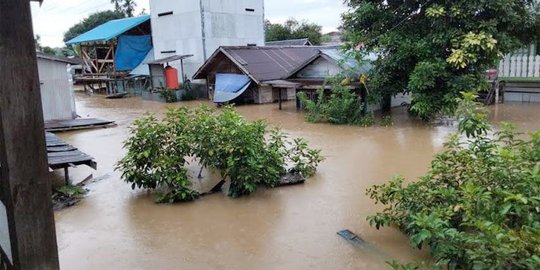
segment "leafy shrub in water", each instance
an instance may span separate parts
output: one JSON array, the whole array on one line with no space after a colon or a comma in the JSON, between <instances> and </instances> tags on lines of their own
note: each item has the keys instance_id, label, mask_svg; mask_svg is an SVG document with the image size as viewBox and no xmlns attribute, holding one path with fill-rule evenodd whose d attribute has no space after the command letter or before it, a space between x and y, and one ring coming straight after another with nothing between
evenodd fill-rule
<instances>
[{"instance_id":1,"label":"leafy shrub in water","mask_svg":"<svg viewBox=\"0 0 540 270\"><path fill-rule=\"evenodd\" d=\"M188 201L197 198L199 194L191 189L185 166L187 157L195 157L201 165L219 171L224 181L230 180L229 196L237 197L253 193L259 185L274 187L279 183L280 178L289 172L309 177L315 173L317 165L322 161L320 150L309 149L304 139L291 140L278 130L270 131L263 121L248 122L230 107L227 107L220 112L203 106L194 110L182 108L169 110L164 121L158 121L154 116L148 115L136 121L131 131L132 135L124 144L129 153L118 163L117 169L122 172L122 178L134 187L153 189L164 186L168 190L158 201L167 202Z\"/></svg>"},{"instance_id":2,"label":"leafy shrub in water","mask_svg":"<svg viewBox=\"0 0 540 270\"><path fill-rule=\"evenodd\" d=\"M381 126L388 127L393 126L394 124L392 117L390 115L386 115L382 117L380 124Z\"/></svg>"},{"instance_id":3,"label":"leafy shrub in water","mask_svg":"<svg viewBox=\"0 0 540 270\"><path fill-rule=\"evenodd\" d=\"M306 119L310 122L328 122L334 124L358 124L362 117L362 103L359 96L347 86L341 84L343 78L339 76L330 78L325 82L325 86L329 84L332 88L331 92L329 96L325 94L324 87L316 91L317 99L314 101L309 99L306 94L302 92L297 95L305 107L306 113Z\"/></svg>"},{"instance_id":4,"label":"leafy shrub in water","mask_svg":"<svg viewBox=\"0 0 540 270\"><path fill-rule=\"evenodd\" d=\"M167 89L160 89L159 92L160 97L164 99L168 103L173 103L178 101L177 98L175 90Z\"/></svg>"},{"instance_id":5,"label":"leafy shrub in water","mask_svg":"<svg viewBox=\"0 0 540 270\"><path fill-rule=\"evenodd\" d=\"M452 135L444 145L446 149L435 157L428 173L416 182L404 186L403 177L397 177L387 184L373 187L366 193L377 202L387 206L382 212L368 218L370 224L376 227L395 225L408 235L412 244L420 248L425 244L430 247L438 265L454 269L540 269L540 132L531 133L529 140L521 140L522 135L509 124L504 124L501 130L488 137L489 126L486 115L476 105L473 94L464 94L458 113L459 131L467 137L466 142L457 135Z\"/></svg>"},{"instance_id":6,"label":"leafy shrub in water","mask_svg":"<svg viewBox=\"0 0 540 270\"><path fill-rule=\"evenodd\" d=\"M185 157L189 155L190 151L187 134L184 133L186 124L188 122L186 117L178 113L174 115L171 111L163 122L158 121L153 115L147 115L135 121L131 130L132 136L125 141L124 148L128 150L127 154L118 164L116 168L122 172L122 178L127 182L132 184L132 188L156 189L160 187L167 189L167 192L159 196L158 202L167 202L190 201L195 199L200 195L190 188L190 184L185 167L186 161Z\"/></svg>"}]
</instances>

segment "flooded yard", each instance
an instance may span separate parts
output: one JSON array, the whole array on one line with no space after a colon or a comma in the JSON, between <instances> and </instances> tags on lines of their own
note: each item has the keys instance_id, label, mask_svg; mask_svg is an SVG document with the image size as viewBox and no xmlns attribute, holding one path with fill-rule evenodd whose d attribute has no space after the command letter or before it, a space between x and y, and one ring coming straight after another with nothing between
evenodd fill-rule
<instances>
[{"instance_id":1,"label":"flooded yard","mask_svg":"<svg viewBox=\"0 0 540 270\"><path fill-rule=\"evenodd\" d=\"M428 125L408 117L402 108L394 113L395 126L366 128L306 123L302 115L295 110L294 102L286 103L283 111L279 111L277 104L240 106L237 110L249 120L265 119L294 137L301 136L309 140L311 146L322 149L326 159L319 167L318 174L303 185L266 190L262 189L248 197L235 200L219 194L204 197L193 203L166 205L156 204L152 195L142 190L134 190L121 180L119 173L114 171L114 165L124 154L122 143L128 136L130 123L148 111L162 115L167 105L134 98L118 100L108 100L98 96L77 95L77 112L83 117L97 117L116 121L118 126L113 128L61 133L57 135L97 159L98 171L82 167L71 169L71 176L75 183L92 174L102 180L89 185L90 192L80 205L55 213L61 269L388 269L385 261L396 260L406 262L431 259L427 250L421 251L411 248L405 236L395 229L374 230L366 221L366 217L382 207L373 203L365 194L365 190L372 185L386 182L398 172L411 180L425 173L434 154L440 150L446 136L457 128L451 125ZM492 119L495 123L501 121L513 121L526 130L540 129L540 105L505 104L492 107ZM369 245L362 247L354 247L335 234L342 229L348 229L360 235ZM201 102L177 103L171 106L198 106ZM55 173L57 180L62 181L63 174Z\"/></svg>"}]
</instances>

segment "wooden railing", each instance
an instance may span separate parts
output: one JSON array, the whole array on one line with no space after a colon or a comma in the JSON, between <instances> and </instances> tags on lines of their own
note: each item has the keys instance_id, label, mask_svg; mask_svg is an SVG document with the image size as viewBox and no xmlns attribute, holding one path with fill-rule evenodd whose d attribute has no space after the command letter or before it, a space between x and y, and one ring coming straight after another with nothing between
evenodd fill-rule
<instances>
[{"instance_id":1,"label":"wooden railing","mask_svg":"<svg viewBox=\"0 0 540 270\"><path fill-rule=\"evenodd\" d=\"M508 55L504 59L500 61L498 69L498 76L504 78L532 78L530 79L538 78L540 81L540 55L533 56L525 55L517 55L513 56Z\"/></svg>"}]
</instances>

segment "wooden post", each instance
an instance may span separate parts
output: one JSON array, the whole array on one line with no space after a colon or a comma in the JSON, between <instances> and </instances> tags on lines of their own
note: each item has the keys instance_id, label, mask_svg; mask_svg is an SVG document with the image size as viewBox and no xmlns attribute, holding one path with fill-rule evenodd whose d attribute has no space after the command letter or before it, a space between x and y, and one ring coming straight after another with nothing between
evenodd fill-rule
<instances>
[{"instance_id":1,"label":"wooden post","mask_svg":"<svg viewBox=\"0 0 540 270\"><path fill-rule=\"evenodd\" d=\"M279 94L278 93L279 97L279 110L282 110L282 88L278 88Z\"/></svg>"},{"instance_id":2,"label":"wooden post","mask_svg":"<svg viewBox=\"0 0 540 270\"><path fill-rule=\"evenodd\" d=\"M30 4L28 0L1 0L0 5L0 80L1 84L0 89L0 246L1 266L8 269L25 270L35 269L54 270L59 268L54 219L51 196L51 184L48 173L43 117L31 18Z\"/></svg>"}]
</instances>

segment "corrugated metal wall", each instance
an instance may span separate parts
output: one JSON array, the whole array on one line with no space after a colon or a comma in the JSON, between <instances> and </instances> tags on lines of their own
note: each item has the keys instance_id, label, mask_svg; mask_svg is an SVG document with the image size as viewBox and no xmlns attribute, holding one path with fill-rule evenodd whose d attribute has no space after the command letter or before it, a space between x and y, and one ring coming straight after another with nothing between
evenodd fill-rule
<instances>
[{"instance_id":1,"label":"corrugated metal wall","mask_svg":"<svg viewBox=\"0 0 540 270\"><path fill-rule=\"evenodd\" d=\"M71 79L67 69L68 67L66 63L59 62L46 59L38 58L38 68L40 83L44 120L71 119L75 118L76 114L73 92Z\"/></svg>"}]
</instances>

